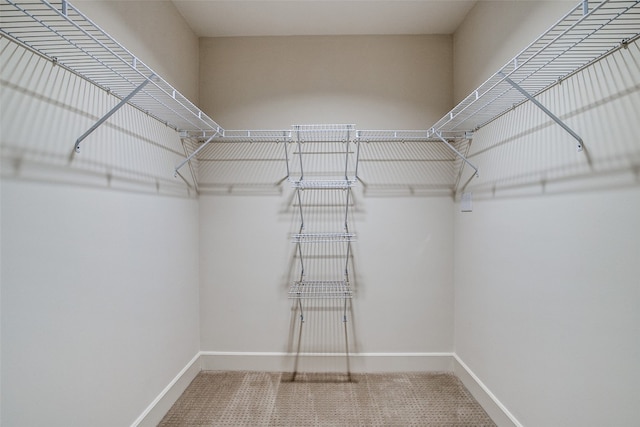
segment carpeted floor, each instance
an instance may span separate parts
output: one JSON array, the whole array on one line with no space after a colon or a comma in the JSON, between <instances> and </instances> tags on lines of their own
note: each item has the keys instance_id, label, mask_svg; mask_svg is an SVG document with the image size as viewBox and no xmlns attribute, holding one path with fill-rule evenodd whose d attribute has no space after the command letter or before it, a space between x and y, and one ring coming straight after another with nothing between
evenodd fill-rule
<instances>
[{"instance_id":1,"label":"carpeted floor","mask_svg":"<svg viewBox=\"0 0 640 427\"><path fill-rule=\"evenodd\" d=\"M495 425L458 379L450 373L353 374L350 378L345 374L298 374L294 379L291 374L256 372L203 371L194 380L162 420L160 426L378 426L402 426L475 427Z\"/></svg>"}]
</instances>

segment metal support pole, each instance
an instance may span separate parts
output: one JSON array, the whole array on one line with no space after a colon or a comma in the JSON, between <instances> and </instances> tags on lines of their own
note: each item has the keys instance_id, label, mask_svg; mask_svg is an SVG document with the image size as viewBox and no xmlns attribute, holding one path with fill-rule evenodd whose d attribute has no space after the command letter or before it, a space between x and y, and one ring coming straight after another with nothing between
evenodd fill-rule
<instances>
[{"instance_id":1,"label":"metal support pole","mask_svg":"<svg viewBox=\"0 0 640 427\"><path fill-rule=\"evenodd\" d=\"M577 150L582 152L584 145L582 138L568 126L559 118L556 116L530 94L515 82L508 77L504 73L500 72L499 73L504 79L508 83L512 86L517 90L552 119L566 131L574 138L578 141Z\"/></svg>"},{"instance_id":2,"label":"metal support pole","mask_svg":"<svg viewBox=\"0 0 640 427\"><path fill-rule=\"evenodd\" d=\"M177 176L179 169L181 168L188 162L196 155L209 143L218 135L218 131L216 129L216 132L208 139L197 149L190 155L177 166L176 167L174 172L174 176Z\"/></svg>"},{"instance_id":3,"label":"metal support pole","mask_svg":"<svg viewBox=\"0 0 640 427\"><path fill-rule=\"evenodd\" d=\"M299 241L297 244L298 253L300 258L301 271L300 278L301 283L303 281L305 274L305 268L304 264L303 255L301 244Z\"/></svg>"},{"instance_id":4,"label":"metal support pole","mask_svg":"<svg viewBox=\"0 0 640 427\"><path fill-rule=\"evenodd\" d=\"M345 310L343 326L344 324L345 341L345 350L346 364L346 368L349 382L351 380L350 359L349 350L348 329L346 317L347 301L347 299L345 299Z\"/></svg>"},{"instance_id":5,"label":"metal support pole","mask_svg":"<svg viewBox=\"0 0 640 427\"><path fill-rule=\"evenodd\" d=\"M146 79L128 95L123 99L119 103L100 119L88 130L81 136L77 139L74 148L75 152L78 153L80 152L79 146L81 142L101 125L118 110L127 103L153 79L156 76L152 75Z\"/></svg>"},{"instance_id":6,"label":"metal support pole","mask_svg":"<svg viewBox=\"0 0 640 427\"><path fill-rule=\"evenodd\" d=\"M351 249L351 242L348 242L347 245L347 252L345 262L345 268L344 273L345 281L348 282L349 282L349 270L348 268Z\"/></svg>"},{"instance_id":7,"label":"metal support pole","mask_svg":"<svg viewBox=\"0 0 640 427\"><path fill-rule=\"evenodd\" d=\"M305 227L305 224L302 206L302 202L301 193L302 189L300 188L296 188L296 193L298 201L299 207L301 225L300 230L301 234Z\"/></svg>"},{"instance_id":8,"label":"metal support pole","mask_svg":"<svg viewBox=\"0 0 640 427\"><path fill-rule=\"evenodd\" d=\"M347 187L344 191L347 191L346 198L345 214L344 219L344 231L348 233L348 217L349 205L350 201L351 189Z\"/></svg>"},{"instance_id":9,"label":"metal support pole","mask_svg":"<svg viewBox=\"0 0 640 427\"><path fill-rule=\"evenodd\" d=\"M356 160L354 176L357 180L358 178L358 169L359 161L360 147L360 143L359 136L356 141L353 142L357 145L356 152Z\"/></svg>"},{"instance_id":10,"label":"metal support pole","mask_svg":"<svg viewBox=\"0 0 640 427\"><path fill-rule=\"evenodd\" d=\"M344 175L345 181L348 181L348 167L349 161L348 163L349 157L349 152L350 146L349 148L350 142L350 137L348 136L345 142L345 164Z\"/></svg>"},{"instance_id":11,"label":"metal support pole","mask_svg":"<svg viewBox=\"0 0 640 427\"><path fill-rule=\"evenodd\" d=\"M348 299L346 298L344 298L344 305L343 318L343 322L346 323L347 321L347 303ZM348 353L348 348L347 351ZM346 331L345 332L346 334Z\"/></svg>"},{"instance_id":12,"label":"metal support pole","mask_svg":"<svg viewBox=\"0 0 640 427\"><path fill-rule=\"evenodd\" d=\"M302 144L300 138L300 131L299 126L296 126L297 143L300 167L300 180L301 182L304 178L304 174L302 156Z\"/></svg>"},{"instance_id":13,"label":"metal support pole","mask_svg":"<svg viewBox=\"0 0 640 427\"><path fill-rule=\"evenodd\" d=\"M463 155L444 138L440 132L436 132L435 135L446 144L447 147L451 150L460 158L472 168L475 172L475 176L479 178L478 168L474 165Z\"/></svg>"},{"instance_id":14,"label":"metal support pole","mask_svg":"<svg viewBox=\"0 0 640 427\"><path fill-rule=\"evenodd\" d=\"M288 141L285 139L283 143L284 147L285 155L286 169L287 171L286 178L287 180L290 176L290 171L287 146Z\"/></svg>"}]
</instances>

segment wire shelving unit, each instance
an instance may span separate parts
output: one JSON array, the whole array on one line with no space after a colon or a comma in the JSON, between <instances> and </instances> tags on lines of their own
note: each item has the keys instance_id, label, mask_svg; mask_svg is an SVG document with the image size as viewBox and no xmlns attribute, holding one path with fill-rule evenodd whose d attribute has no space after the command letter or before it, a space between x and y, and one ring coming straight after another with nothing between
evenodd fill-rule
<instances>
[{"instance_id":1,"label":"wire shelving unit","mask_svg":"<svg viewBox=\"0 0 640 427\"><path fill-rule=\"evenodd\" d=\"M582 0L556 23L508 62L436 123L428 131L428 136L439 135L448 138L462 138L481 128L524 102L531 100L535 101L536 96L611 53L637 40L640 35L640 0L613 0L595 1ZM580 150L582 141L578 140Z\"/></svg>"},{"instance_id":2,"label":"wire shelving unit","mask_svg":"<svg viewBox=\"0 0 640 427\"><path fill-rule=\"evenodd\" d=\"M296 281L290 289L289 294L291 298L306 299L334 299L351 298L353 294L352 290L348 282L343 280L344 281Z\"/></svg>"},{"instance_id":3,"label":"wire shelving unit","mask_svg":"<svg viewBox=\"0 0 640 427\"><path fill-rule=\"evenodd\" d=\"M267 142L291 142L317 138L333 141L404 142L442 142L465 164L478 171L464 156L464 152L476 131L524 102L532 101L576 139L580 151L584 143L579 135L536 100L536 96L598 60L636 41L640 36L640 0L582 0L545 32L500 69L433 125L423 130L415 131L389 130L358 130L337 125L318 127L303 126L284 130L225 130L144 63L66 0L0 0L0 35L20 44L109 92L122 101L79 138L74 147L78 152L80 143L118 108L127 103L176 130L188 147L195 147L176 168L176 172L193 158L197 159L201 149L211 142L221 141L242 143ZM306 188L316 188L325 184L308 180ZM335 181L328 185L343 186Z\"/></svg>"},{"instance_id":4,"label":"wire shelving unit","mask_svg":"<svg viewBox=\"0 0 640 427\"><path fill-rule=\"evenodd\" d=\"M16 0L0 0L0 34L49 59L55 64L64 68L85 79L117 97L123 102L131 105L179 132L184 136L219 134L224 131L219 125L132 53L110 36L69 2L62 0L55 1L39 0L20 1Z\"/></svg>"},{"instance_id":5,"label":"wire shelving unit","mask_svg":"<svg viewBox=\"0 0 640 427\"><path fill-rule=\"evenodd\" d=\"M360 144L354 125L293 125L285 150L285 158L287 166L287 178L294 190L294 203L297 207L300 221L299 230L290 237L295 246L299 264L299 278L290 287L289 298L297 299L301 321L304 321L302 299L325 299L344 300L343 322L347 321L347 300L353 297L353 293L349 278L349 268L351 253L351 243L355 241L357 235L349 230L349 210L352 203L351 189L358 183L357 175Z\"/></svg>"}]
</instances>

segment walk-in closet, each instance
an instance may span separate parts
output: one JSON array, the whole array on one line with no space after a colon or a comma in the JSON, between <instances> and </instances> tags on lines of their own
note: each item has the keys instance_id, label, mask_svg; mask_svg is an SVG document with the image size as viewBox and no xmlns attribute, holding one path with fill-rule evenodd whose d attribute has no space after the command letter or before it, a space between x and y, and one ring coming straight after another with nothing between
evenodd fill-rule
<instances>
[{"instance_id":1,"label":"walk-in closet","mask_svg":"<svg viewBox=\"0 0 640 427\"><path fill-rule=\"evenodd\" d=\"M640 138L640 0L460 1L0 0L0 425L5 426L295 426L638 426L640 422Z\"/></svg>"}]
</instances>

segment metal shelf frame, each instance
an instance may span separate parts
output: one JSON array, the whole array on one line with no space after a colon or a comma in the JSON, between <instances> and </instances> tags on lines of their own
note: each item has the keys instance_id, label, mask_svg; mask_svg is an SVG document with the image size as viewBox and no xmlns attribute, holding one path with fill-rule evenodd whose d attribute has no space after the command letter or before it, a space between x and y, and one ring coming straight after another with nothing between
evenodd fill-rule
<instances>
[{"instance_id":1,"label":"metal shelf frame","mask_svg":"<svg viewBox=\"0 0 640 427\"><path fill-rule=\"evenodd\" d=\"M336 299L351 298L353 294L351 287L348 281L344 280L345 281L296 281L290 289L289 294L289 298L296 299Z\"/></svg>"},{"instance_id":2,"label":"metal shelf frame","mask_svg":"<svg viewBox=\"0 0 640 427\"><path fill-rule=\"evenodd\" d=\"M286 130L225 130L149 67L66 0L0 0L0 34L94 84L117 97L121 101L75 141L74 148L79 151L82 142L113 113L127 103L177 131L181 139L190 141L189 147L195 147L175 169L176 176L180 168L194 159L207 144L221 140L240 143L269 142L284 142L301 144L312 141L345 142L363 141L392 142L417 141L442 142L461 160L478 174L478 170L458 148L460 141L471 141L475 132L524 102L531 101L576 139L579 152L586 146L579 134L536 100L536 96L606 56L638 40L640 36L640 0L581 0L557 22L519 53L433 125L425 130L413 131L397 131L356 130L354 125L305 125Z\"/></svg>"},{"instance_id":3,"label":"metal shelf frame","mask_svg":"<svg viewBox=\"0 0 640 427\"><path fill-rule=\"evenodd\" d=\"M524 102L531 100L578 141L578 151L583 149L583 139L552 113L535 100L536 96L604 57L638 39L640 35L640 0L610 0L596 1L582 0L556 23L508 62L430 128L427 135L448 139L468 136Z\"/></svg>"},{"instance_id":4,"label":"metal shelf frame","mask_svg":"<svg viewBox=\"0 0 640 427\"><path fill-rule=\"evenodd\" d=\"M126 104L130 104L184 135L202 135L219 134L224 131L219 125L149 67L66 0L49 1L45 0L0 0L0 34L22 45L103 89L122 101L75 141L74 149L78 152L82 141L117 110Z\"/></svg>"},{"instance_id":5,"label":"metal shelf frame","mask_svg":"<svg viewBox=\"0 0 640 427\"><path fill-rule=\"evenodd\" d=\"M298 205L300 223L299 231L291 236L291 241L295 243L299 261L299 279L292 284L289 291L289 298L297 299L301 323L304 322L303 299L333 299L344 300L343 311L343 323L347 323L347 300L352 298L353 293L349 280L349 265L351 254L351 243L356 240L356 234L349 231L349 211L352 189L358 182L358 165L360 149L359 136L354 125L294 125L286 137L288 142L284 144L284 154L287 167L287 178L295 192L294 203ZM311 228L306 222L305 209L312 210L318 206L303 203L303 193L310 192L317 194L317 192L345 192L345 196L339 199L340 203L323 205L322 209L328 209L334 212L332 225L341 231L317 232L305 231ZM329 244L342 246L338 264L326 265L322 272L307 268L307 262L303 246L317 245L320 258L328 260L335 258L335 254L326 251ZM342 280L324 280L319 277L327 274L335 278L342 277ZM289 154L288 145L293 145L293 152Z\"/></svg>"},{"instance_id":6,"label":"metal shelf frame","mask_svg":"<svg viewBox=\"0 0 640 427\"><path fill-rule=\"evenodd\" d=\"M307 243L330 242L352 242L356 241L356 237L355 233L341 232L328 232L324 233L297 233L292 235L292 243Z\"/></svg>"}]
</instances>

